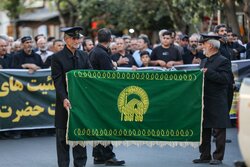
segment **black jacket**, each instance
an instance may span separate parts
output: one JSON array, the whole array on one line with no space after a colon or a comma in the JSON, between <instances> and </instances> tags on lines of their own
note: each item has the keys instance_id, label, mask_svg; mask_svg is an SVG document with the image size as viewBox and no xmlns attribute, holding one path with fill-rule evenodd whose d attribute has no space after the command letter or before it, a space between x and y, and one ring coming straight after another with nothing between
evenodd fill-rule
<instances>
[{"instance_id":1,"label":"black jacket","mask_svg":"<svg viewBox=\"0 0 250 167\"><path fill-rule=\"evenodd\" d=\"M207 68L207 71L205 72L204 85L204 104L203 127L206 128L225 128L230 127L230 121L228 109L228 87L231 81L230 75L231 71L231 62L226 58L219 53L216 54L209 58L203 59L201 64L202 68Z\"/></svg>"},{"instance_id":2,"label":"black jacket","mask_svg":"<svg viewBox=\"0 0 250 167\"><path fill-rule=\"evenodd\" d=\"M92 67L89 61L87 53L77 49L74 56L71 51L65 46L63 50L60 51L52 56L51 64L51 68L52 76L54 83L56 91L56 105L55 124L56 128L66 128L67 122L68 114L66 110L63 106L63 100L68 97L66 82L66 73L69 71L77 69L92 69ZM75 63L75 59L76 57L76 61Z\"/></svg>"},{"instance_id":3,"label":"black jacket","mask_svg":"<svg viewBox=\"0 0 250 167\"><path fill-rule=\"evenodd\" d=\"M18 52L13 56L12 66L11 64L12 68L18 69L22 69L22 65L28 63L30 63L35 64L41 68L43 68L43 63L41 58L40 55L39 55L33 51L32 51L31 55L26 54L24 51L25 50L22 50Z\"/></svg>"},{"instance_id":4,"label":"black jacket","mask_svg":"<svg viewBox=\"0 0 250 167\"><path fill-rule=\"evenodd\" d=\"M113 70L114 68L112 63L111 56L109 54L108 49L103 46L100 44L99 44L93 48L89 55L91 64L92 64L93 68L93 69L98 70Z\"/></svg>"},{"instance_id":5,"label":"black jacket","mask_svg":"<svg viewBox=\"0 0 250 167\"><path fill-rule=\"evenodd\" d=\"M7 69L11 68L11 64L13 55L5 54L7 55L5 55L1 57L0 58L0 69Z\"/></svg>"}]
</instances>

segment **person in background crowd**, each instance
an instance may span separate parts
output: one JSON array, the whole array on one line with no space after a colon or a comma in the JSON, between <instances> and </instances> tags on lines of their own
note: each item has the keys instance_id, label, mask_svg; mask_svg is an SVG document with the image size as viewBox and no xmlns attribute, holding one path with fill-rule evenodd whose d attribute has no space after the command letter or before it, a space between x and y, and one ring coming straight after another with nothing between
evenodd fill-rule
<instances>
[{"instance_id":1,"label":"person in background crowd","mask_svg":"<svg viewBox=\"0 0 250 167\"><path fill-rule=\"evenodd\" d=\"M149 44L150 44L149 40L144 34L143 36L139 36L137 40L137 44L138 50L135 51L132 56L133 56L136 62L138 67L141 67L142 65L142 63L140 57L140 52L144 51L148 51L151 55L152 50L149 48Z\"/></svg>"},{"instance_id":2,"label":"person in background crowd","mask_svg":"<svg viewBox=\"0 0 250 167\"><path fill-rule=\"evenodd\" d=\"M92 50L89 55L90 61L93 67L93 69L98 70L114 70L115 68L112 62L111 58L109 54L108 47L111 41L111 33L109 29L104 28L99 30L97 35L98 39L98 43ZM106 147L100 144L97 145L97 146L93 148L94 165L95 164L105 164L109 166L120 166L126 163L122 159L121 161L117 160L116 157L115 153L113 151L113 145L111 144L106 146Z\"/></svg>"},{"instance_id":3,"label":"person in background crowd","mask_svg":"<svg viewBox=\"0 0 250 167\"><path fill-rule=\"evenodd\" d=\"M21 50L22 50L22 45L20 39L19 39L15 41L14 41L12 46L13 54L15 54Z\"/></svg>"},{"instance_id":4,"label":"person in background crowd","mask_svg":"<svg viewBox=\"0 0 250 167\"><path fill-rule=\"evenodd\" d=\"M176 45L180 45L181 37L182 35L183 37L183 33L180 31L176 32L176 33L175 37L174 42Z\"/></svg>"},{"instance_id":5,"label":"person in background crowd","mask_svg":"<svg viewBox=\"0 0 250 167\"><path fill-rule=\"evenodd\" d=\"M11 59L10 55L7 54L8 42L5 38L1 38L0 36L0 69L7 69L11 67Z\"/></svg>"},{"instance_id":6,"label":"person in background crowd","mask_svg":"<svg viewBox=\"0 0 250 167\"><path fill-rule=\"evenodd\" d=\"M221 37L220 40L220 46L219 50L222 55L223 56L227 58L227 59L231 61L234 53L232 49L228 47L227 30L227 28L225 24L219 24L221 25L217 25L214 29L215 34L216 34ZM228 94L228 112L230 112L232 104L234 92L234 77L232 71L231 72L231 83L229 83L228 88L229 89ZM231 142L229 139L228 142Z\"/></svg>"},{"instance_id":7,"label":"person in background crowd","mask_svg":"<svg viewBox=\"0 0 250 167\"><path fill-rule=\"evenodd\" d=\"M47 50L53 52L54 52L53 49L53 43L55 39L55 37L48 37L47 42Z\"/></svg>"},{"instance_id":8,"label":"person in background crowd","mask_svg":"<svg viewBox=\"0 0 250 167\"><path fill-rule=\"evenodd\" d=\"M240 40L238 35L235 33L233 33L233 41L238 43L244 47L246 50L246 44L245 44ZM240 59L246 59L246 51L242 53L240 53Z\"/></svg>"},{"instance_id":9,"label":"person in background crowd","mask_svg":"<svg viewBox=\"0 0 250 167\"><path fill-rule=\"evenodd\" d=\"M137 41L138 43L137 38L132 38L130 41L130 46L129 50L128 50L131 55L137 50L138 50L138 46Z\"/></svg>"},{"instance_id":10,"label":"person in background crowd","mask_svg":"<svg viewBox=\"0 0 250 167\"><path fill-rule=\"evenodd\" d=\"M109 46L109 47L111 54L112 55L117 53L117 46L116 42L111 42Z\"/></svg>"},{"instance_id":11,"label":"person in background crowd","mask_svg":"<svg viewBox=\"0 0 250 167\"><path fill-rule=\"evenodd\" d=\"M116 54L111 55L111 59L115 62L116 62L118 67L133 67L131 68L136 69L136 65L137 65L134 59L131 54L130 55L127 51L126 53L126 45L124 40L122 39L124 38L116 38L117 52Z\"/></svg>"},{"instance_id":12,"label":"person in background crowd","mask_svg":"<svg viewBox=\"0 0 250 167\"><path fill-rule=\"evenodd\" d=\"M52 56L52 60L51 71L52 77L56 90L56 111L55 116L56 138L57 157L58 167L69 167L70 161L70 155L69 149L70 151L69 145L66 144L66 131L68 115L67 109L68 111L71 107L71 104L68 98L66 79L66 72L77 69L93 69L89 61L87 53L82 51L78 49L80 44L80 33L78 32L83 29L80 27L67 27L60 30L64 33L64 40L66 44L62 50L56 53ZM77 145L72 148L73 152L74 166L77 167L82 167L86 165L87 157L86 147L84 147Z\"/></svg>"},{"instance_id":13,"label":"person in background crowd","mask_svg":"<svg viewBox=\"0 0 250 167\"><path fill-rule=\"evenodd\" d=\"M44 63L46 62L47 58L53 54L53 53L52 51L48 51L48 47L47 40L45 38L42 38L38 39L37 43L38 51L35 52L40 55L43 62Z\"/></svg>"},{"instance_id":14,"label":"person in background crowd","mask_svg":"<svg viewBox=\"0 0 250 167\"><path fill-rule=\"evenodd\" d=\"M83 50L84 50L83 45L83 44L85 37L84 35L80 34L80 45L78 49Z\"/></svg>"},{"instance_id":15,"label":"person in background crowd","mask_svg":"<svg viewBox=\"0 0 250 167\"><path fill-rule=\"evenodd\" d=\"M140 53L140 57L143 65L141 66L144 67L148 67L150 63L150 56L149 52L145 51L143 51Z\"/></svg>"},{"instance_id":16,"label":"person in background crowd","mask_svg":"<svg viewBox=\"0 0 250 167\"><path fill-rule=\"evenodd\" d=\"M94 47L94 44L92 40L93 39L87 38L85 38L83 42L83 46L84 52L85 50L88 54Z\"/></svg>"},{"instance_id":17,"label":"person in background crowd","mask_svg":"<svg viewBox=\"0 0 250 167\"><path fill-rule=\"evenodd\" d=\"M65 44L63 41L64 40L59 39L55 39L53 42L53 52L56 53L60 51L64 48Z\"/></svg>"},{"instance_id":18,"label":"person in background crowd","mask_svg":"<svg viewBox=\"0 0 250 167\"><path fill-rule=\"evenodd\" d=\"M111 42L115 42L116 36L115 35L111 35ZM98 39L96 40L98 41ZM98 43L99 42L97 42L97 43Z\"/></svg>"},{"instance_id":19,"label":"person in background crowd","mask_svg":"<svg viewBox=\"0 0 250 167\"><path fill-rule=\"evenodd\" d=\"M125 48L126 52L130 52L131 48L130 50L131 46L131 36L127 35L123 35L122 38L124 40L125 44Z\"/></svg>"},{"instance_id":20,"label":"person in background crowd","mask_svg":"<svg viewBox=\"0 0 250 167\"><path fill-rule=\"evenodd\" d=\"M52 42L57 38L54 37L48 37L47 42Z\"/></svg>"},{"instance_id":21,"label":"person in background crowd","mask_svg":"<svg viewBox=\"0 0 250 167\"><path fill-rule=\"evenodd\" d=\"M53 52L54 54L62 50L63 49L65 44L64 43L61 39L55 39L53 42ZM52 56L53 54L49 56L46 60L44 64L44 68L48 68L51 67L51 62Z\"/></svg>"},{"instance_id":22,"label":"person in background crowd","mask_svg":"<svg viewBox=\"0 0 250 167\"><path fill-rule=\"evenodd\" d=\"M241 56L240 58L240 53L244 53L246 51L245 47L238 43L239 42L234 40L232 29L231 31L230 28L227 32L227 37L228 47L232 49L233 53L232 56L232 60L240 60Z\"/></svg>"},{"instance_id":23,"label":"person in background crowd","mask_svg":"<svg viewBox=\"0 0 250 167\"><path fill-rule=\"evenodd\" d=\"M168 31L164 31L160 39L161 43L161 45L153 49L151 56L151 64L155 66L159 66L167 68L170 68L174 66L175 65L179 65L183 64L182 56L180 54L177 48L172 45L172 33Z\"/></svg>"},{"instance_id":24,"label":"person in background crowd","mask_svg":"<svg viewBox=\"0 0 250 167\"><path fill-rule=\"evenodd\" d=\"M34 37L35 45L34 51L36 51L34 52L38 51L38 48L37 43L38 39L42 38L46 38L47 37L43 34L39 34Z\"/></svg>"},{"instance_id":25,"label":"person in background crowd","mask_svg":"<svg viewBox=\"0 0 250 167\"><path fill-rule=\"evenodd\" d=\"M199 40L197 35L194 34L189 37L189 43L185 50L184 49L183 62L185 64L200 64L201 60L201 59L205 58L205 57L202 51L198 51L197 49Z\"/></svg>"},{"instance_id":26,"label":"person in background crowd","mask_svg":"<svg viewBox=\"0 0 250 167\"><path fill-rule=\"evenodd\" d=\"M230 121L228 109L228 102L227 98L228 88L229 83L231 83L231 62L226 58L219 53L220 44L219 39L221 38L217 35L206 35L202 34L202 39L204 51L207 58L202 60L201 65L202 70L205 76L204 81L204 104L203 115L202 138L202 142L199 148L200 153L200 158L193 160L193 163L209 163L212 165L217 165L221 164L224 157L226 141L226 128L230 126ZM211 157L211 143L212 129L216 138L216 147Z\"/></svg>"},{"instance_id":27,"label":"person in background crowd","mask_svg":"<svg viewBox=\"0 0 250 167\"><path fill-rule=\"evenodd\" d=\"M180 38L179 45L184 48L188 46L189 42L189 37L186 35L184 34L180 36Z\"/></svg>"},{"instance_id":28,"label":"person in background crowd","mask_svg":"<svg viewBox=\"0 0 250 167\"><path fill-rule=\"evenodd\" d=\"M40 55L36 54L33 49L33 41L31 36L25 36L21 38L22 46L23 49L19 52L13 56L12 66L13 68L24 69L28 69L30 73L32 73L39 69L40 69L43 67L43 63L41 58Z\"/></svg>"},{"instance_id":29,"label":"person in background crowd","mask_svg":"<svg viewBox=\"0 0 250 167\"><path fill-rule=\"evenodd\" d=\"M221 44L220 45L220 50L221 54L227 58L231 61L233 56L233 53L232 48L231 50L228 46L227 31L227 26L225 24L221 24L216 26L215 25L214 32L215 34L221 36L222 38L220 40Z\"/></svg>"},{"instance_id":30,"label":"person in background crowd","mask_svg":"<svg viewBox=\"0 0 250 167\"><path fill-rule=\"evenodd\" d=\"M171 45L175 47L178 51L181 56L185 55L184 54L184 49L181 45L181 40L178 42L180 43L177 43L175 42L176 34L175 30L171 29L167 31L171 32ZM178 32L180 38L180 40L182 36L183 37L185 38L181 32Z\"/></svg>"},{"instance_id":31,"label":"person in background crowd","mask_svg":"<svg viewBox=\"0 0 250 167\"><path fill-rule=\"evenodd\" d=\"M7 53L11 54L13 51L13 50L12 46L14 41L14 37L10 36L8 36L8 49Z\"/></svg>"}]
</instances>

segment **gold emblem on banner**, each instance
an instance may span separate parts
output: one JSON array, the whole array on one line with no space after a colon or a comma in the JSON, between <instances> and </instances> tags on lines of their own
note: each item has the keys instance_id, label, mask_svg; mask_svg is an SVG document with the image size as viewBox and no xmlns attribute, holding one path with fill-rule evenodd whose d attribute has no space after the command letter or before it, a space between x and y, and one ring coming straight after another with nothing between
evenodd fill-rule
<instances>
[{"instance_id":1,"label":"gold emblem on banner","mask_svg":"<svg viewBox=\"0 0 250 167\"><path fill-rule=\"evenodd\" d=\"M118 110L120 111L121 115L121 121L131 121L142 122L143 120L143 115L146 113L149 106L149 99L147 94L145 90L137 86L130 86L126 88L119 94L118 101Z\"/></svg>"}]
</instances>

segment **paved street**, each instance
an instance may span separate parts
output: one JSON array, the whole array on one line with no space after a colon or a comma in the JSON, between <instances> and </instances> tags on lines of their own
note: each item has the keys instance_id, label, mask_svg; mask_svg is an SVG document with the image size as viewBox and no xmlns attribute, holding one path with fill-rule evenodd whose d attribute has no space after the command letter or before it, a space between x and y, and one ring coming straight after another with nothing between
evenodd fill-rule
<instances>
[{"instance_id":1,"label":"paved street","mask_svg":"<svg viewBox=\"0 0 250 167\"><path fill-rule=\"evenodd\" d=\"M57 167L56 160L55 137L49 136L43 136L41 137L34 137L18 139L0 140L0 167ZM173 148L169 146L161 148L157 146L151 148L146 146L141 147L133 146L128 147L120 146L114 149L118 159L122 159L126 160L126 166L129 167L206 167L211 165L205 164L193 164L191 161L199 156L198 148L186 147L187 148L177 147ZM242 158L239 150L237 138L237 129L233 128L227 130L228 137L227 138L232 140L232 143L227 143L226 149L225 158L221 167L233 167L234 160L241 160ZM93 159L91 155L92 153L92 148L88 146L88 156L87 167L101 167L105 165L93 165Z\"/></svg>"}]
</instances>

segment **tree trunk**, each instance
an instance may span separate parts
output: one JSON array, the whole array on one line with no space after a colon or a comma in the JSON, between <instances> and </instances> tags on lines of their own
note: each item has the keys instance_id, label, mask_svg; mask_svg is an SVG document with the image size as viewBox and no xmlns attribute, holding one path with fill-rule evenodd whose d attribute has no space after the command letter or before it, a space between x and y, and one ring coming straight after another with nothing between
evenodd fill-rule
<instances>
[{"instance_id":1,"label":"tree trunk","mask_svg":"<svg viewBox=\"0 0 250 167\"><path fill-rule=\"evenodd\" d=\"M248 20L250 21L250 1L248 0L244 0L244 9L243 10L245 14L246 15Z\"/></svg>"},{"instance_id":2,"label":"tree trunk","mask_svg":"<svg viewBox=\"0 0 250 167\"><path fill-rule=\"evenodd\" d=\"M232 28L233 32L239 35L240 35L239 22L238 24L236 13L235 4L235 0L223 0L224 6L225 15L226 15L229 26Z\"/></svg>"},{"instance_id":3,"label":"tree trunk","mask_svg":"<svg viewBox=\"0 0 250 167\"><path fill-rule=\"evenodd\" d=\"M60 26L63 27L65 27L66 26L65 21L63 15L63 13L60 7L60 5L61 1L59 0L57 1L56 2L56 6L59 13Z\"/></svg>"},{"instance_id":4,"label":"tree trunk","mask_svg":"<svg viewBox=\"0 0 250 167\"><path fill-rule=\"evenodd\" d=\"M243 10L245 14L246 18L247 22L248 20L247 24L248 22L247 27L248 25L247 29L247 33L248 37L247 35L248 41L250 40L250 4L249 0L244 0L244 9Z\"/></svg>"}]
</instances>

